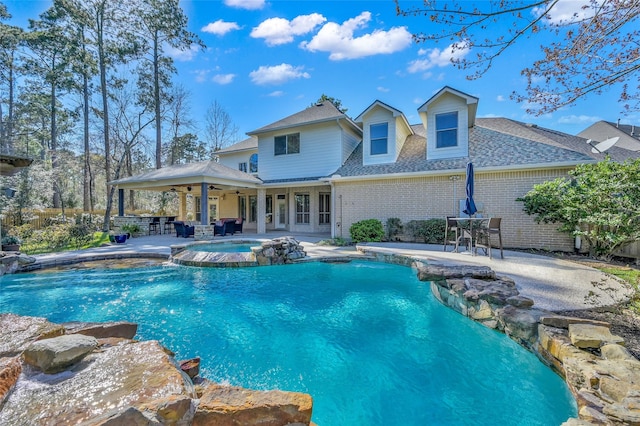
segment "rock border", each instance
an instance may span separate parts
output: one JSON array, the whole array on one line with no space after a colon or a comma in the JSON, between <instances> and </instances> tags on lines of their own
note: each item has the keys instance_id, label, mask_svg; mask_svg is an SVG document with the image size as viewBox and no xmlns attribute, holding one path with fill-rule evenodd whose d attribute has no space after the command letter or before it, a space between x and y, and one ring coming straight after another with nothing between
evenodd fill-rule
<instances>
[{"instance_id":1,"label":"rock border","mask_svg":"<svg viewBox=\"0 0 640 426\"><path fill-rule=\"evenodd\" d=\"M534 301L520 295L512 278L497 275L490 267L429 264L423 259L396 253L374 250L365 246L358 246L359 251L372 257L378 261L414 267L420 281L431 283L432 294L443 304L487 327L502 332L528 350L537 355L539 359L564 378L578 405L578 418L569 418L563 426L611 425L623 425L640 426L640 362L624 348L624 339L610 333L610 323L564 316L534 308Z\"/></svg>"},{"instance_id":2,"label":"rock border","mask_svg":"<svg viewBox=\"0 0 640 426\"><path fill-rule=\"evenodd\" d=\"M0 314L0 424L88 424L97 425L120 424L193 425L285 425L289 424L310 425L313 401L310 395L298 392L273 391L258 391L214 383L198 376L199 369L184 369L195 359L179 362L173 358L173 353L156 341L133 341L138 325L126 322L54 324L43 318L18 316L14 314Z\"/></svg>"}]
</instances>

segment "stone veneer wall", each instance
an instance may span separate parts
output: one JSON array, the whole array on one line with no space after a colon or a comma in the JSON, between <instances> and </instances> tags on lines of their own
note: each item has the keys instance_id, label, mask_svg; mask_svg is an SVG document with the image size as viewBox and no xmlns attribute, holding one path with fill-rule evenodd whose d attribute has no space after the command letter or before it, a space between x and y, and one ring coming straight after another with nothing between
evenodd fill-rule
<instances>
[{"instance_id":1,"label":"stone veneer wall","mask_svg":"<svg viewBox=\"0 0 640 426\"><path fill-rule=\"evenodd\" d=\"M438 265L427 265L416 259L387 252L378 252L359 246L359 250L379 261L416 267L420 281L431 282L432 292L439 301L460 313L488 327L502 332L532 352L561 375L566 381L577 402L579 419L567 419L564 426L609 425L623 425L640 426L640 362L625 349L623 339L610 333L609 323L562 316L534 308L532 300L519 295L513 280L507 277L498 277L489 267Z\"/></svg>"},{"instance_id":2,"label":"stone veneer wall","mask_svg":"<svg viewBox=\"0 0 640 426\"><path fill-rule=\"evenodd\" d=\"M336 230L336 237L349 237L349 226L358 221L372 218L379 219L384 224L388 218L398 217L405 223L411 220L421 220L431 218L444 218L448 215L458 214L458 200L465 198L465 177L463 172L457 181L450 181L448 175L355 181L335 183L335 221L341 224ZM555 170L512 171L483 173L476 170L475 179L474 198L477 203L482 204L484 217L494 216L502 218L502 234L505 247L518 248L535 248L552 250L573 251L574 239L557 231L557 224L536 224L532 216L528 216L522 211L523 204L514 200L524 195L536 184L568 175L569 168ZM454 206L454 184L456 197Z\"/></svg>"}]
</instances>

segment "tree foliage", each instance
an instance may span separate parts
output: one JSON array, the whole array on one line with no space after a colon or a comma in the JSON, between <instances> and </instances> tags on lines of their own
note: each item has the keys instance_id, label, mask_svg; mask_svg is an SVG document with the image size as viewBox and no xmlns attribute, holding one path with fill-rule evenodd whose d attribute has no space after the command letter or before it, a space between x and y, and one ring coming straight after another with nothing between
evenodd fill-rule
<instances>
[{"instance_id":1,"label":"tree foliage","mask_svg":"<svg viewBox=\"0 0 640 426\"><path fill-rule=\"evenodd\" d=\"M341 100L334 97L329 96L323 93L317 101L313 104L310 106L328 101L332 103L338 110L344 114L346 114L346 113L348 109L343 107L342 104Z\"/></svg>"},{"instance_id":2,"label":"tree foliage","mask_svg":"<svg viewBox=\"0 0 640 426\"><path fill-rule=\"evenodd\" d=\"M544 0L530 1L496 0L479 2L424 0L422 6L403 8L404 1L395 0L397 13L406 16L425 16L431 24L441 27L440 31L413 34L417 42L449 40L453 61L458 68L472 71L467 78L474 79L481 77L503 53L527 39L540 39L542 56L520 71L527 80L527 86L524 93L512 93L512 99L532 105L527 111L539 115L558 110L591 93L600 93L614 86L619 90L619 98L626 110L636 110L640 104L640 86L638 77L640 68L640 2L621 0Z\"/></svg>"},{"instance_id":3,"label":"tree foliage","mask_svg":"<svg viewBox=\"0 0 640 426\"><path fill-rule=\"evenodd\" d=\"M559 223L559 231L583 238L587 241L591 254L606 259L610 258L618 248L631 242L640 240L640 159L623 163L618 163L608 159L594 164L580 165L570 172L570 178L560 178L537 185L523 197L517 200L524 203L524 212L535 216L536 223Z\"/></svg>"}]
</instances>

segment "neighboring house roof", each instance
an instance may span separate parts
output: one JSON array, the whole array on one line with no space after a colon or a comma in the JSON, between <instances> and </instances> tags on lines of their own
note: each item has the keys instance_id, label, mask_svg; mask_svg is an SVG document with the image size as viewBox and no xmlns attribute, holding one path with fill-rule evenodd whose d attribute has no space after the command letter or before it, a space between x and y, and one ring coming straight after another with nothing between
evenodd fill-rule
<instances>
[{"instance_id":1,"label":"neighboring house roof","mask_svg":"<svg viewBox=\"0 0 640 426\"><path fill-rule=\"evenodd\" d=\"M215 154L223 154L248 150L253 150L258 148L258 138L255 136L251 136L251 137L242 141L236 143L232 145L221 149L215 152Z\"/></svg>"},{"instance_id":2,"label":"neighboring house roof","mask_svg":"<svg viewBox=\"0 0 640 426\"><path fill-rule=\"evenodd\" d=\"M422 132L408 137L396 162L392 163L372 165L363 165L362 158L362 142L356 149L343 166L334 173L343 177L429 172L442 172L458 170L464 170L468 161L472 161L477 169L500 169L562 165L565 166L594 161L590 156L570 149L554 141L544 143L505 132L501 132L482 126L479 119L477 125L470 129L469 138L469 157L432 160L426 160L426 140ZM422 125L413 125L414 130L418 130ZM571 138L576 138L570 135L564 136Z\"/></svg>"},{"instance_id":3,"label":"neighboring house roof","mask_svg":"<svg viewBox=\"0 0 640 426\"><path fill-rule=\"evenodd\" d=\"M148 189L155 188L159 190L166 190L166 187L191 184L206 183L225 185L239 185L244 184L252 187L263 182L250 174L223 165L214 161L204 161L177 165L152 170L139 175L120 179L108 183L115 185L122 189Z\"/></svg>"},{"instance_id":4,"label":"neighboring house roof","mask_svg":"<svg viewBox=\"0 0 640 426\"><path fill-rule=\"evenodd\" d=\"M608 155L615 161L622 162L630 158L640 158L640 152L636 153L620 147L616 145L604 153L593 152L592 148L584 137L571 135L557 131L505 118L478 118L476 125L532 140L545 144L569 149L586 155L596 160L602 160Z\"/></svg>"},{"instance_id":5,"label":"neighboring house roof","mask_svg":"<svg viewBox=\"0 0 640 426\"><path fill-rule=\"evenodd\" d=\"M267 132L278 131L300 126L338 120L344 121L358 133L361 133L361 129L351 119L341 112L329 101L325 101L309 107L299 112L253 131L246 133L252 136Z\"/></svg>"},{"instance_id":6,"label":"neighboring house roof","mask_svg":"<svg viewBox=\"0 0 640 426\"><path fill-rule=\"evenodd\" d=\"M620 124L606 121L598 121L579 133L578 136L591 139L597 143L613 137L618 137L620 138L613 148L620 148L636 152L640 152L640 126Z\"/></svg>"}]
</instances>

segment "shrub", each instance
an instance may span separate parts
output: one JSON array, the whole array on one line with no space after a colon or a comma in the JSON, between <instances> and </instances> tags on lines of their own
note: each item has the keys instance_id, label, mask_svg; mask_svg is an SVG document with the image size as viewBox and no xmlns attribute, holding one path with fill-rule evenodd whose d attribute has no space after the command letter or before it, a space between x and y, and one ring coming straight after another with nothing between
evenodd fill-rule
<instances>
[{"instance_id":1,"label":"shrub","mask_svg":"<svg viewBox=\"0 0 640 426\"><path fill-rule=\"evenodd\" d=\"M1 241L2 245L17 245L21 244L21 242L20 238L14 235L8 235L4 237L3 237Z\"/></svg>"},{"instance_id":2,"label":"shrub","mask_svg":"<svg viewBox=\"0 0 640 426\"><path fill-rule=\"evenodd\" d=\"M383 226L381 221L377 219L367 219L352 224L349 230L352 241L356 243L361 242L381 242L385 235Z\"/></svg>"},{"instance_id":3,"label":"shrub","mask_svg":"<svg viewBox=\"0 0 640 426\"><path fill-rule=\"evenodd\" d=\"M401 220L398 218L388 218L386 224L386 231L387 239L390 241L394 240L397 235L401 234L403 230L403 226Z\"/></svg>"},{"instance_id":4,"label":"shrub","mask_svg":"<svg viewBox=\"0 0 640 426\"><path fill-rule=\"evenodd\" d=\"M414 240L424 242L430 244L439 244L443 242L445 233L446 223L446 219L433 218L435 219L409 221L405 226L406 233Z\"/></svg>"}]
</instances>

